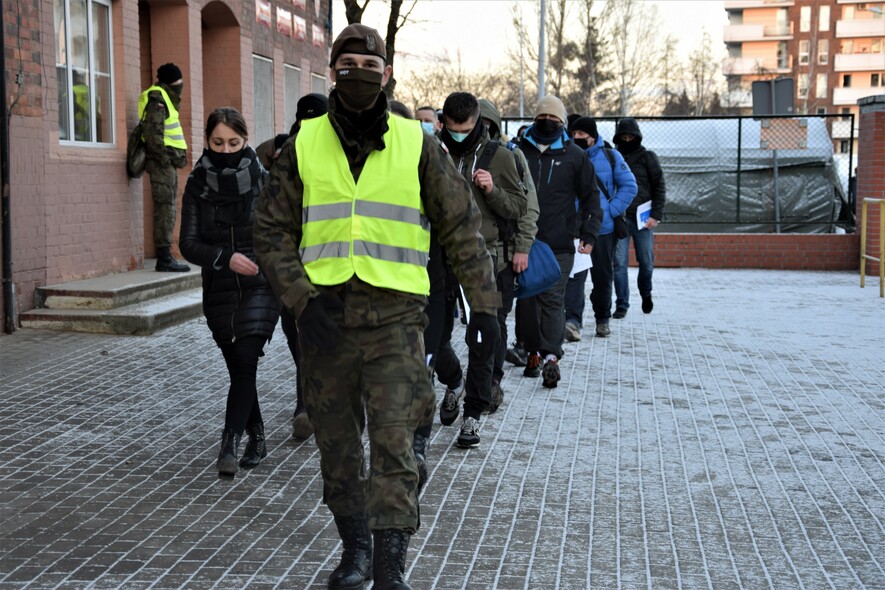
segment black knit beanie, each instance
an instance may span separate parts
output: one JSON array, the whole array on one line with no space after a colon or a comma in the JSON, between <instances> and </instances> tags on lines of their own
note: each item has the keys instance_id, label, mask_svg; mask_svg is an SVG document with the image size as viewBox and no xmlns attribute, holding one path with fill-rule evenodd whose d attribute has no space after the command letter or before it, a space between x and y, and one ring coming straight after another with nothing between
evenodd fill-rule
<instances>
[{"instance_id":1,"label":"black knit beanie","mask_svg":"<svg viewBox=\"0 0 885 590\"><path fill-rule=\"evenodd\" d=\"M173 63L166 63L158 68L157 73L157 78L158 82L168 85L174 84L174 83L183 78L180 68Z\"/></svg>"},{"instance_id":2,"label":"black knit beanie","mask_svg":"<svg viewBox=\"0 0 885 590\"><path fill-rule=\"evenodd\" d=\"M328 98L324 95L317 93L311 93L300 98L297 103L296 112L296 120L300 121L305 119L309 119L321 116L328 111Z\"/></svg>"},{"instance_id":3,"label":"black knit beanie","mask_svg":"<svg viewBox=\"0 0 885 590\"><path fill-rule=\"evenodd\" d=\"M578 130L585 132L596 140L598 140L598 136L597 125L594 119L589 117L581 117L573 122L570 130L572 134Z\"/></svg>"}]
</instances>

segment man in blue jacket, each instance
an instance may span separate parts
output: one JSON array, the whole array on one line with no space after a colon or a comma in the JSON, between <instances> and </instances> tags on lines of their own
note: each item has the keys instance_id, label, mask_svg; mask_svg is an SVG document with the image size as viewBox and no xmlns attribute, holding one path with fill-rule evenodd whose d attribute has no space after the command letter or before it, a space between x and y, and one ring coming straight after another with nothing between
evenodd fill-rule
<instances>
[{"instance_id":1,"label":"man in blue jacket","mask_svg":"<svg viewBox=\"0 0 885 590\"><path fill-rule=\"evenodd\" d=\"M624 213L637 193L637 185L633 174L621 155L615 150L606 146L599 136L595 119L582 117L572 123L573 142L584 149L593 166L601 195L600 200L603 216L596 243L591 253L592 265L590 272L593 284L591 296L596 322L596 336L605 337L610 336L610 327L614 253L617 242L614 231L614 219ZM570 341L580 340L582 320L585 303L585 286L588 270L583 270L568 280L565 296L565 338Z\"/></svg>"},{"instance_id":2,"label":"man in blue jacket","mask_svg":"<svg viewBox=\"0 0 885 590\"><path fill-rule=\"evenodd\" d=\"M594 249L601 222L600 198L591 162L581 149L573 144L564 128L567 115L565 107L557 97L549 95L542 98L537 105L533 123L518 146L523 151L536 188L539 210L536 238L548 244L554 253L561 269L561 279L545 293L524 300L519 309L526 349L529 353L523 375L529 377L543 376L543 387L554 388L560 379L558 361L561 357L564 328L564 293L575 255L574 238L579 240L578 252L591 253Z\"/></svg>"}]
</instances>

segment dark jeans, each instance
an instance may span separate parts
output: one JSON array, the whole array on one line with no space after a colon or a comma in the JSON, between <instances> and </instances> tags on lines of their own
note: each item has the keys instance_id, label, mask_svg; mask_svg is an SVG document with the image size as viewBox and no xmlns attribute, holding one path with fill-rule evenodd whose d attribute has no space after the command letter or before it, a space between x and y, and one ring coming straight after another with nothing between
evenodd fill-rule
<instances>
[{"instance_id":1,"label":"dark jeans","mask_svg":"<svg viewBox=\"0 0 885 590\"><path fill-rule=\"evenodd\" d=\"M598 236L595 244L591 252L592 264L590 274L593 285L590 297L597 324L608 324L611 317L611 307L613 276L613 265L614 249L617 241L613 233Z\"/></svg>"},{"instance_id":2,"label":"dark jeans","mask_svg":"<svg viewBox=\"0 0 885 590\"><path fill-rule=\"evenodd\" d=\"M225 430L232 429L241 436L247 425L253 425L261 423L262 419L258 401L256 382L257 366L259 357L263 355L263 348L268 340L262 336L249 336L238 339L234 342L219 345L225 360L231 381L227 399L225 421Z\"/></svg>"},{"instance_id":3,"label":"dark jeans","mask_svg":"<svg viewBox=\"0 0 885 590\"><path fill-rule=\"evenodd\" d=\"M618 241L614 261L614 282L616 293L616 307L625 309L629 309L629 287L628 270L629 242L632 237L637 261L639 268L637 282L638 289L641 296L651 295L652 289L652 278L654 266L654 229L641 230L637 228L635 219L630 218L628 222L630 232L629 236Z\"/></svg>"},{"instance_id":4,"label":"dark jeans","mask_svg":"<svg viewBox=\"0 0 885 590\"><path fill-rule=\"evenodd\" d=\"M495 354L498 343L487 357L481 357L475 349L468 348L468 365L465 386L464 415L478 420L491 401L491 392L492 374L495 361ZM451 345L451 338L454 320L454 311L458 303L457 291L450 288L446 295L445 323L439 349L436 357L435 368L439 380L451 389L458 388L462 379L462 370L460 362Z\"/></svg>"},{"instance_id":5,"label":"dark jeans","mask_svg":"<svg viewBox=\"0 0 885 590\"><path fill-rule=\"evenodd\" d=\"M503 378L504 373L503 366L507 348L508 340L508 335L506 321L508 315L513 307L514 293L514 283L516 276L513 270L512 263L507 263L504 268L497 274L497 287L502 296L502 306L498 311L497 315L500 334L498 344L495 349L494 362L493 378L499 381Z\"/></svg>"},{"instance_id":6,"label":"dark jeans","mask_svg":"<svg viewBox=\"0 0 885 590\"><path fill-rule=\"evenodd\" d=\"M284 307L281 312L281 322L283 330L287 340L287 344L296 367L296 407L294 413L297 414L305 410L304 406L301 379L300 356L300 352L298 344L298 335L297 326L294 317Z\"/></svg>"},{"instance_id":7,"label":"dark jeans","mask_svg":"<svg viewBox=\"0 0 885 590\"><path fill-rule=\"evenodd\" d=\"M557 358L561 358L563 353L562 345L565 319L564 312L564 296L567 282L574 261L574 252L555 253L561 272L560 280L545 292L530 298L522 299L518 308L526 352L539 352L543 356L553 353Z\"/></svg>"},{"instance_id":8,"label":"dark jeans","mask_svg":"<svg viewBox=\"0 0 885 590\"><path fill-rule=\"evenodd\" d=\"M586 299L585 286L589 270L584 270L569 278L567 284L564 298L565 314L565 321L581 328Z\"/></svg>"}]
</instances>

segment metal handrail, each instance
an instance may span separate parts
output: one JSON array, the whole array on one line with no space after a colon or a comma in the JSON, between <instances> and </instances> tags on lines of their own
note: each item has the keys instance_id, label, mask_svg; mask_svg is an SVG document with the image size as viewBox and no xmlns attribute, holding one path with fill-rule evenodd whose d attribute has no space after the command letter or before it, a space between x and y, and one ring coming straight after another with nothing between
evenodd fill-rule
<instances>
[{"instance_id":1,"label":"metal handrail","mask_svg":"<svg viewBox=\"0 0 885 590\"><path fill-rule=\"evenodd\" d=\"M880 297L885 297L885 212L882 207L885 203L885 199L864 198L862 205L861 238L860 247L860 285L863 289L865 285L866 265L867 260L879 262L879 289ZM879 205L879 257L874 257L866 254L867 223L868 219L868 204Z\"/></svg>"}]
</instances>

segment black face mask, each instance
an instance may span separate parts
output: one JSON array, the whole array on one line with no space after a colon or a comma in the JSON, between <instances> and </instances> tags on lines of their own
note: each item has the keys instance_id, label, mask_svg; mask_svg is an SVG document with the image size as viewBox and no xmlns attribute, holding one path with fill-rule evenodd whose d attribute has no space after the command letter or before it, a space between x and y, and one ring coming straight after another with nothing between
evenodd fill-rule
<instances>
[{"instance_id":1,"label":"black face mask","mask_svg":"<svg viewBox=\"0 0 885 590\"><path fill-rule=\"evenodd\" d=\"M346 68L336 70L336 87L338 95L347 108L359 112L367 110L373 106L381 91L381 85L384 73L360 68Z\"/></svg>"},{"instance_id":2,"label":"black face mask","mask_svg":"<svg viewBox=\"0 0 885 590\"><path fill-rule=\"evenodd\" d=\"M548 145L556 141L562 135L563 124L553 119L541 119L536 120L532 128L534 139L540 143Z\"/></svg>"},{"instance_id":3,"label":"black face mask","mask_svg":"<svg viewBox=\"0 0 885 590\"><path fill-rule=\"evenodd\" d=\"M590 147L587 138L574 138L573 143L582 149L586 149Z\"/></svg>"},{"instance_id":4,"label":"black face mask","mask_svg":"<svg viewBox=\"0 0 885 590\"><path fill-rule=\"evenodd\" d=\"M624 154L632 153L641 147L641 141L639 138L635 138L630 141L625 141L620 138L616 145L619 151Z\"/></svg>"},{"instance_id":5,"label":"black face mask","mask_svg":"<svg viewBox=\"0 0 885 590\"><path fill-rule=\"evenodd\" d=\"M245 148L244 148L236 152L229 153L221 152L216 152L208 148L204 149L204 154L207 155L213 167L218 170L223 170L228 168L233 169L237 169L243 157Z\"/></svg>"},{"instance_id":6,"label":"black face mask","mask_svg":"<svg viewBox=\"0 0 885 590\"><path fill-rule=\"evenodd\" d=\"M184 84L180 83L181 84L169 85L169 89L173 92L180 97L182 95Z\"/></svg>"}]
</instances>

